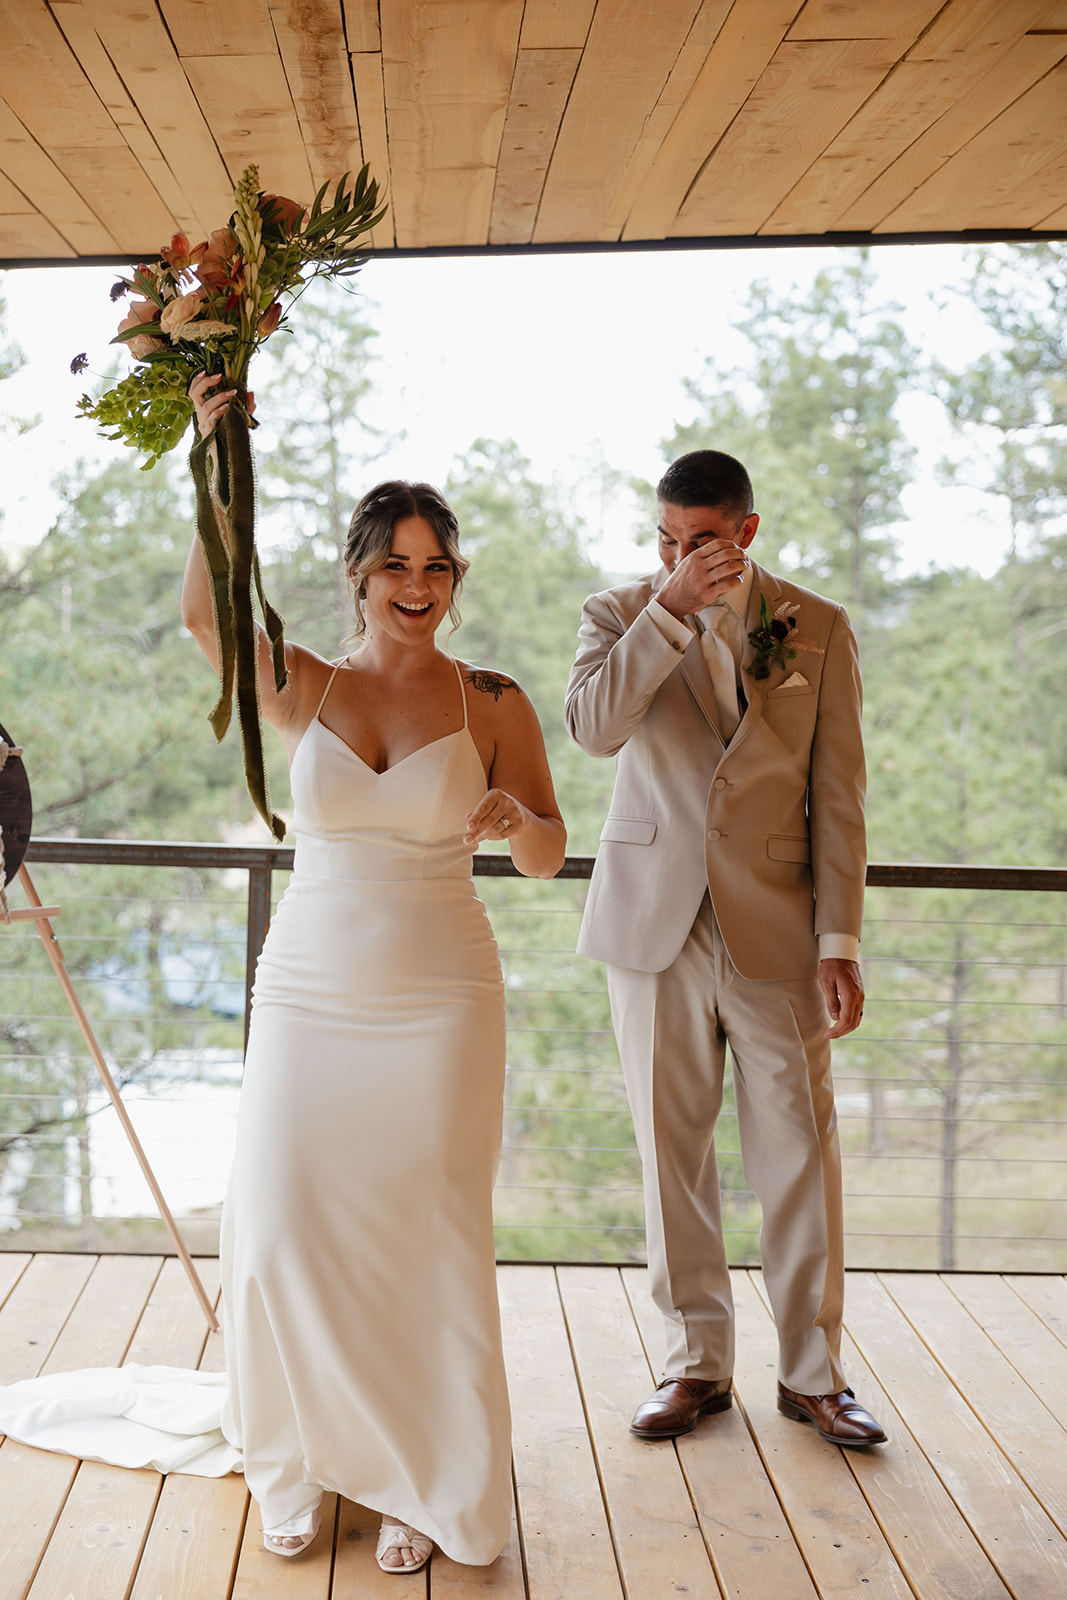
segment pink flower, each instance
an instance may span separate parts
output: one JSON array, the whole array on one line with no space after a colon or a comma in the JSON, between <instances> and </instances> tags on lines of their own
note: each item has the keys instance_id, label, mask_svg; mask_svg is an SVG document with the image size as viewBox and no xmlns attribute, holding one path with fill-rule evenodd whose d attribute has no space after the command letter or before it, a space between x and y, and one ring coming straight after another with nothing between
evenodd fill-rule
<instances>
[{"instance_id":1,"label":"pink flower","mask_svg":"<svg viewBox=\"0 0 1067 1600\"><path fill-rule=\"evenodd\" d=\"M230 229L224 228L213 231L208 242L202 247L198 246L191 254L197 260L194 269L202 284L209 289L220 289L240 282L243 272L236 238Z\"/></svg>"},{"instance_id":2,"label":"pink flower","mask_svg":"<svg viewBox=\"0 0 1067 1600\"><path fill-rule=\"evenodd\" d=\"M282 307L280 301L274 301L262 315L259 320L258 327L258 332L260 336L265 338L275 331L279 324L282 314Z\"/></svg>"},{"instance_id":3,"label":"pink flower","mask_svg":"<svg viewBox=\"0 0 1067 1600\"><path fill-rule=\"evenodd\" d=\"M259 206L264 222L267 226L278 226L284 235L290 236L296 232L305 214L305 208L288 198L271 193L260 194Z\"/></svg>"},{"instance_id":4,"label":"pink flower","mask_svg":"<svg viewBox=\"0 0 1067 1600\"><path fill-rule=\"evenodd\" d=\"M162 313L159 324L174 343L185 336L184 332L186 325L193 321L199 314L206 291L202 288L176 297L167 304Z\"/></svg>"},{"instance_id":5,"label":"pink flower","mask_svg":"<svg viewBox=\"0 0 1067 1600\"><path fill-rule=\"evenodd\" d=\"M146 300L133 300L130 304L127 314L120 323L117 332L121 334L142 324L157 324L159 309L154 303ZM135 360L144 360L151 352L165 349L167 345L161 340L146 333L124 342Z\"/></svg>"}]
</instances>

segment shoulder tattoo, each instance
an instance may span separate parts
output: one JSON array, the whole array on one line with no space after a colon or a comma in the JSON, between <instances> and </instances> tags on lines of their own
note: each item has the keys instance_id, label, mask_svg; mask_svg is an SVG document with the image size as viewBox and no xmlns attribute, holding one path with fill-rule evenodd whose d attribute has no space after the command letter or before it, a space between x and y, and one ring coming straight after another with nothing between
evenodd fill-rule
<instances>
[{"instance_id":1,"label":"shoulder tattoo","mask_svg":"<svg viewBox=\"0 0 1067 1600\"><path fill-rule=\"evenodd\" d=\"M518 690L518 685L511 679L501 674L481 669L475 669L467 673L467 680L474 689L480 692L493 695L494 700L499 700L504 690Z\"/></svg>"}]
</instances>

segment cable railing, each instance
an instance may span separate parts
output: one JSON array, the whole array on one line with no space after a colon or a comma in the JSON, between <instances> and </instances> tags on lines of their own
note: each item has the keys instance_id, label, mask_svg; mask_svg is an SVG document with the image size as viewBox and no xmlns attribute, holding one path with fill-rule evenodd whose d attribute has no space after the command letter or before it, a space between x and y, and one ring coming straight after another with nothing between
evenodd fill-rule
<instances>
[{"instance_id":1,"label":"cable railing","mask_svg":"<svg viewBox=\"0 0 1067 1600\"><path fill-rule=\"evenodd\" d=\"M871 865L864 950L868 995L864 1028L835 1047L835 1077L845 1176L848 1262L851 1266L1067 1271L1067 952L1067 870L907 864ZM43 900L63 907L55 927L70 972L184 1237L193 1251L214 1252L235 1124L250 985L269 919L293 864L289 848L59 839L33 841L26 859ZM504 854L483 854L473 864L501 950L508 1014L505 1134L495 1201L500 1259L641 1261L644 1247L640 1170L610 1020L603 969L573 953L592 857L574 856L552 882L522 879ZM31 924L0 928L0 1248L166 1250L167 1240ZM759 1207L745 1185L729 1082L717 1138L722 1208L731 1258L739 1263L758 1259Z\"/></svg>"}]
</instances>

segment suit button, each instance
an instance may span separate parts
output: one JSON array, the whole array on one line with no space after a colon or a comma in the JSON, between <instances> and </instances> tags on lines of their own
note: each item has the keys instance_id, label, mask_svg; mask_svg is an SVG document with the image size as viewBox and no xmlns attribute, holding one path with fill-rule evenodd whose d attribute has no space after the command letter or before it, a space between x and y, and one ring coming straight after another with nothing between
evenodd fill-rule
<instances>
[{"instance_id":1,"label":"suit button","mask_svg":"<svg viewBox=\"0 0 1067 1600\"><path fill-rule=\"evenodd\" d=\"M718 841L721 836L720 830L716 829L712 829L708 831L707 836L710 841Z\"/></svg>"},{"instance_id":2,"label":"suit button","mask_svg":"<svg viewBox=\"0 0 1067 1600\"><path fill-rule=\"evenodd\" d=\"M724 790L727 786L727 779L721 778L715 779L714 788L719 791Z\"/></svg>"}]
</instances>

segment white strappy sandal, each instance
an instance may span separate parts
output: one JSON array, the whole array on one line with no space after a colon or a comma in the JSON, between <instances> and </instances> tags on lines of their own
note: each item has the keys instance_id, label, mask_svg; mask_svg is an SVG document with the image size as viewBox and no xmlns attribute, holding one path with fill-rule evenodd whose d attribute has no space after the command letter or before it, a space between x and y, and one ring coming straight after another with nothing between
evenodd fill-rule
<instances>
[{"instance_id":1,"label":"white strappy sandal","mask_svg":"<svg viewBox=\"0 0 1067 1600\"><path fill-rule=\"evenodd\" d=\"M433 1540L404 1524L387 1525L383 1523L380 1531L375 1553L377 1562L381 1570L386 1573L411 1574L421 1570L429 1560L434 1548ZM384 1563L382 1557L388 1550L409 1547L415 1550L418 1560L409 1564L391 1565Z\"/></svg>"},{"instance_id":2,"label":"white strappy sandal","mask_svg":"<svg viewBox=\"0 0 1067 1600\"><path fill-rule=\"evenodd\" d=\"M271 1530L263 1529L264 1548L270 1553L287 1558L292 1558L308 1548L318 1535L321 1524L321 1515L320 1508L316 1507L312 1514L312 1525L310 1531L300 1533L293 1531L293 1524L306 1522L306 1513ZM281 1541L293 1541L288 1544Z\"/></svg>"}]
</instances>

